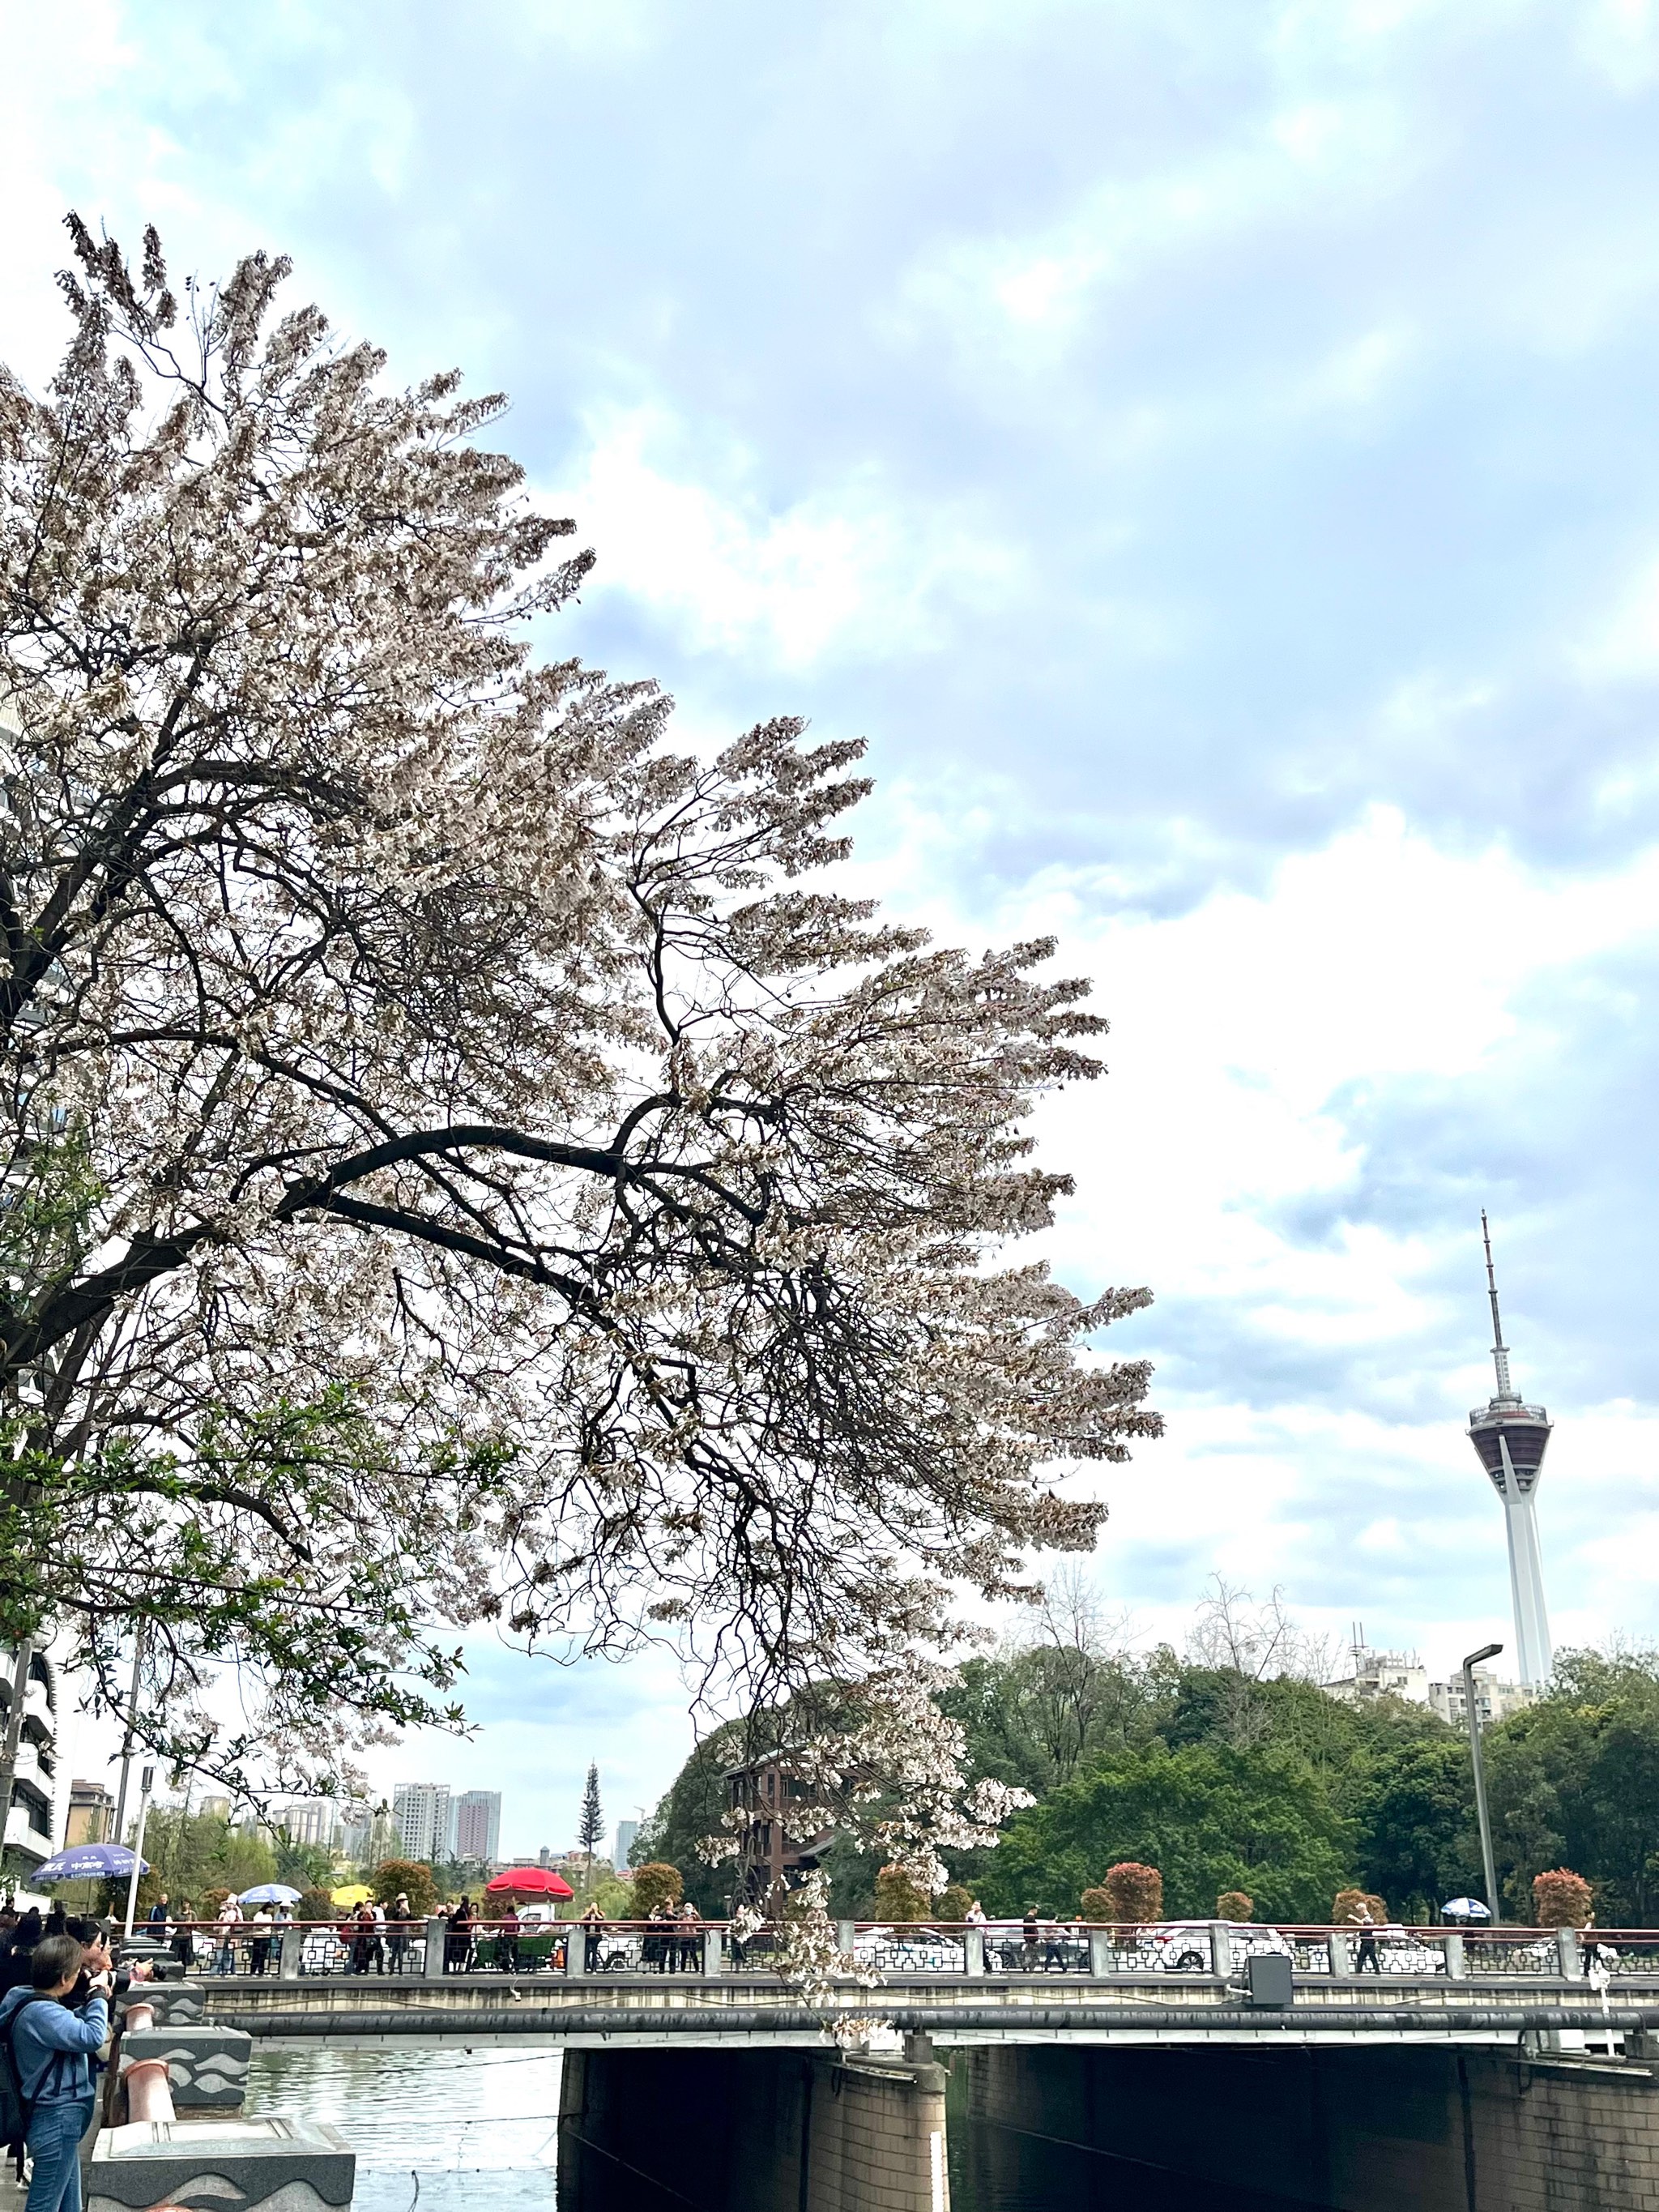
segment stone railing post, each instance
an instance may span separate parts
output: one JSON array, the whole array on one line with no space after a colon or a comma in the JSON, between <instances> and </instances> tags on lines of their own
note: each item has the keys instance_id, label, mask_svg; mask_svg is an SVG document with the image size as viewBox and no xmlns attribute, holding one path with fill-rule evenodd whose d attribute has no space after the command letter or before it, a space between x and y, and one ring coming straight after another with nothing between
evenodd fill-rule
<instances>
[{"instance_id":1,"label":"stone railing post","mask_svg":"<svg viewBox=\"0 0 1659 2212\"><path fill-rule=\"evenodd\" d=\"M278 1947L277 1977L280 1981L292 1981L300 1978L307 1931L298 1927L288 1927L282 1931Z\"/></svg>"},{"instance_id":2,"label":"stone railing post","mask_svg":"<svg viewBox=\"0 0 1659 2212\"><path fill-rule=\"evenodd\" d=\"M1555 1930L1559 1972L1564 1979L1577 1980L1582 1978L1583 1969L1577 1929L1563 1925Z\"/></svg>"},{"instance_id":3,"label":"stone railing post","mask_svg":"<svg viewBox=\"0 0 1659 2212\"><path fill-rule=\"evenodd\" d=\"M1218 1921L1211 1924L1212 1969L1214 1974L1224 1980L1229 1977L1232 1970L1231 1932L1226 1923Z\"/></svg>"},{"instance_id":4,"label":"stone railing post","mask_svg":"<svg viewBox=\"0 0 1659 2212\"><path fill-rule=\"evenodd\" d=\"M1112 1965L1111 1932L1104 1929L1091 1929L1088 1937L1091 1976L1097 1980L1109 1977Z\"/></svg>"},{"instance_id":5,"label":"stone railing post","mask_svg":"<svg viewBox=\"0 0 1659 2212\"><path fill-rule=\"evenodd\" d=\"M839 1920L836 1923L836 1948L842 1954L850 1958L854 1954L856 1925L854 1920Z\"/></svg>"},{"instance_id":6,"label":"stone railing post","mask_svg":"<svg viewBox=\"0 0 1659 2212\"><path fill-rule=\"evenodd\" d=\"M1443 1940L1447 1974L1449 1978L1461 1981L1467 1978L1467 1966L1462 1933L1454 1930L1448 1933Z\"/></svg>"},{"instance_id":7,"label":"stone railing post","mask_svg":"<svg viewBox=\"0 0 1659 2212\"><path fill-rule=\"evenodd\" d=\"M432 1916L427 1920L426 1929L424 1971L426 1979L440 1980L444 1978L446 1964L445 1953L448 1923L441 1917Z\"/></svg>"},{"instance_id":8,"label":"stone railing post","mask_svg":"<svg viewBox=\"0 0 1659 2212\"><path fill-rule=\"evenodd\" d=\"M573 1920L561 1924L565 1931L566 1958L565 1971L567 1978L583 1978L586 1973L587 1928L581 1921Z\"/></svg>"},{"instance_id":9,"label":"stone railing post","mask_svg":"<svg viewBox=\"0 0 1659 2212\"><path fill-rule=\"evenodd\" d=\"M1352 1974L1354 1969L1349 1936L1343 1930L1332 1929L1327 1937L1332 1977Z\"/></svg>"},{"instance_id":10,"label":"stone railing post","mask_svg":"<svg viewBox=\"0 0 1659 2212\"><path fill-rule=\"evenodd\" d=\"M985 1972L985 1942L983 1928L975 1926L966 1929L964 1936L964 1972L969 1978L983 1978Z\"/></svg>"},{"instance_id":11,"label":"stone railing post","mask_svg":"<svg viewBox=\"0 0 1659 2212\"><path fill-rule=\"evenodd\" d=\"M722 1976L725 1971L725 1929L716 1927L709 1927L704 1932L703 1972L706 1977L715 1978Z\"/></svg>"}]
</instances>

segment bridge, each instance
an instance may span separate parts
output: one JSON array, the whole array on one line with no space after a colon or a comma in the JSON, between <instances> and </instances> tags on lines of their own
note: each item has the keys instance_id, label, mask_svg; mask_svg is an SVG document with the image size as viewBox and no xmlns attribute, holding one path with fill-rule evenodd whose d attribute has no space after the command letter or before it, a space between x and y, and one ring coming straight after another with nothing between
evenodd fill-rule
<instances>
[{"instance_id":1,"label":"bridge","mask_svg":"<svg viewBox=\"0 0 1659 2212\"><path fill-rule=\"evenodd\" d=\"M881 1978L873 1991L848 1974L807 2005L778 1973L768 1936L735 1943L727 1923L613 1923L592 1931L561 1927L528 1943L484 1929L458 1948L441 1919L391 1954L358 1962L331 1927L212 1936L203 2015L267 2041L539 2040L580 2047L821 2046L836 2043L837 2025L875 2015L900 2032L956 2045L1048 2042L1334 2044L1373 2040L1515 2045L1524 2035L1540 2051L1589 2039L1607 2048L1659 2024L1659 1932L1597 1931L1588 1955L1574 1930L1397 1929L1360 1945L1352 1928L1189 1923L1146 1929L1080 1925L1042 1929L1032 1946L1015 1929L841 1923L841 1951Z\"/></svg>"},{"instance_id":2,"label":"bridge","mask_svg":"<svg viewBox=\"0 0 1659 2212\"><path fill-rule=\"evenodd\" d=\"M256 1972L246 1929L215 1948L176 1995L185 2013L271 2046L546 2045L562 2048L560 2212L622 2212L676 2201L710 2212L781 2204L820 2212L945 2212L946 2095L980 2145L1041 2142L1157 2168L1195 2187L1255 2189L1274 2205L1382 2212L1508 2212L1545 2204L1569 2212L1648 2212L1659 2200L1659 1931L1596 1931L1588 1948L1571 1930L1383 1930L1362 1972L1354 1929L1202 1923L1164 1929L1044 1928L1034 1951L1014 1929L843 1924L841 1947L884 1977L873 1990L848 1976L809 2004L775 1972L764 1939L738 1946L726 1926L613 1925L594 1936L562 1928L520 1954L489 1930L458 1948L440 1921L404 1942L394 1972L362 1972L329 1929L283 1930ZM835 2031L872 2017L885 2026L863 2049L842 2050ZM696 2129L641 2124L651 2113L696 2114Z\"/></svg>"}]
</instances>

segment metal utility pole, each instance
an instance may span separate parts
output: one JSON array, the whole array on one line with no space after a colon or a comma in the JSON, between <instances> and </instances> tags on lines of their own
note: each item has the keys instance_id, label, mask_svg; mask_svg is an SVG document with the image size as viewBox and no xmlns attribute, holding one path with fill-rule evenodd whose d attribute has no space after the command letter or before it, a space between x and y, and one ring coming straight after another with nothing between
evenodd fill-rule
<instances>
[{"instance_id":1,"label":"metal utility pole","mask_svg":"<svg viewBox=\"0 0 1659 2212\"><path fill-rule=\"evenodd\" d=\"M140 1678L147 1622L142 1617L137 1626L131 1689L123 1735L120 1775L112 1840L118 1844L125 1842L124 1827L140 1688Z\"/></svg>"},{"instance_id":2,"label":"metal utility pole","mask_svg":"<svg viewBox=\"0 0 1659 2212\"><path fill-rule=\"evenodd\" d=\"M154 1765L148 1765L142 1771L140 1797L125 1911L125 1930L127 1940L132 1937L136 1907L136 1894L140 1877L144 1832L155 1771Z\"/></svg>"},{"instance_id":3,"label":"metal utility pole","mask_svg":"<svg viewBox=\"0 0 1659 2212\"><path fill-rule=\"evenodd\" d=\"M1501 1917L1490 1820L1483 1768L1474 1676L1474 1667L1499 1654L1504 1647L1495 1642L1465 1657L1462 1669L1466 1697L1466 1717L1470 1742L1474 1782L1487 1904L1492 1926L1498 1925Z\"/></svg>"}]
</instances>

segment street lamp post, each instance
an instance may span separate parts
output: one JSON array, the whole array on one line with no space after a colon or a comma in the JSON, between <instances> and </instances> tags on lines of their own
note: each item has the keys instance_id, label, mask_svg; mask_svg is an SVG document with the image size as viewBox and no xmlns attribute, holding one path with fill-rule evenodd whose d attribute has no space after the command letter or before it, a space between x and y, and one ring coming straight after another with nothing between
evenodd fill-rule
<instances>
[{"instance_id":1,"label":"street lamp post","mask_svg":"<svg viewBox=\"0 0 1659 2212\"><path fill-rule=\"evenodd\" d=\"M1462 1669L1466 1697L1466 1717L1470 1742L1474 1782L1487 1904L1492 1926L1499 1924L1500 1912L1489 1812L1486 1790L1473 1671L1475 1666L1499 1654L1504 1647L1495 1642L1465 1657Z\"/></svg>"},{"instance_id":2,"label":"street lamp post","mask_svg":"<svg viewBox=\"0 0 1659 2212\"><path fill-rule=\"evenodd\" d=\"M151 1765L142 1771L140 1798L125 1910L125 1933L128 1940L131 1940L135 1919L137 1892L140 1875L144 1834L155 1769Z\"/></svg>"}]
</instances>

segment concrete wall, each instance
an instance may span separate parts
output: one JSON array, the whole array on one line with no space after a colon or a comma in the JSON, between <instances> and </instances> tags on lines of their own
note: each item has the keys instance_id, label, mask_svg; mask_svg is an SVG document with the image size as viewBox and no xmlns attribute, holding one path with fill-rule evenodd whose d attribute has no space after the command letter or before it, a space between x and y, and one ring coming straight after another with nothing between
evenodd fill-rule
<instances>
[{"instance_id":1,"label":"concrete wall","mask_svg":"<svg viewBox=\"0 0 1659 2212\"><path fill-rule=\"evenodd\" d=\"M1601 2060L1524 2061L1504 2051L1426 2049L1283 2051L1051 2047L978 2049L956 2053L953 2065L966 2079L966 2105L994 2153L998 2130L1084 2147L1175 2174L1334 2212L1650 2212L1659 2204L1659 2085L1650 2065Z\"/></svg>"},{"instance_id":2,"label":"concrete wall","mask_svg":"<svg viewBox=\"0 0 1659 2212\"><path fill-rule=\"evenodd\" d=\"M902 2069L846 2063L805 2051L568 2051L564 2059L561 2102L557 2212L644 2212L679 2203L702 2212L948 2212L943 2069L926 2063Z\"/></svg>"}]
</instances>

